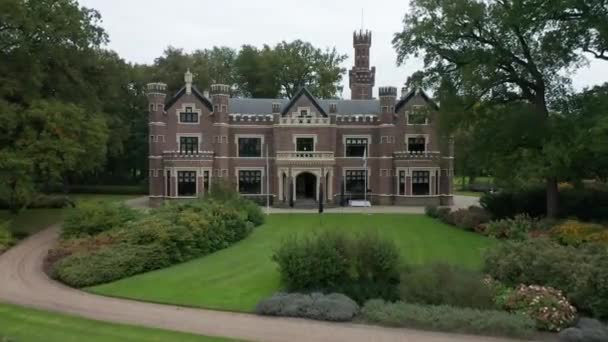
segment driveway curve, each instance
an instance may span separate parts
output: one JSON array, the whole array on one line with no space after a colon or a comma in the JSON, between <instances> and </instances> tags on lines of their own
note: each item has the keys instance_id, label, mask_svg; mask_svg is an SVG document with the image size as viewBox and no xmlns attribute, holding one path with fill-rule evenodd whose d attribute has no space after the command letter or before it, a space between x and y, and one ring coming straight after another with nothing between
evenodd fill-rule
<instances>
[{"instance_id":1,"label":"driveway curve","mask_svg":"<svg viewBox=\"0 0 608 342\"><path fill-rule=\"evenodd\" d=\"M251 314L215 311L157 304L99 296L65 286L47 277L42 268L43 260L48 250L57 240L59 229L56 225L30 237L0 256L0 301L74 315L96 320L135 325L213 336L218 336L251 341L301 342L318 341L359 341L444 342L513 341L508 339L430 332L405 329L396 329L356 324L329 323L299 319L262 317Z\"/></svg>"}]
</instances>

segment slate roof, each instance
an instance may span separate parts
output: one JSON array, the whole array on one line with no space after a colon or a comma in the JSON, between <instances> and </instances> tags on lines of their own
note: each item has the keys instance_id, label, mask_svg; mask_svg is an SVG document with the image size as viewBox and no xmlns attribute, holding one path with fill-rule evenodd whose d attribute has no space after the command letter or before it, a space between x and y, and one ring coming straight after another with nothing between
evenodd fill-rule
<instances>
[{"instance_id":1,"label":"slate roof","mask_svg":"<svg viewBox=\"0 0 608 342\"><path fill-rule=\"evenodd\" d=\"M272 103L279 103L279 112L282 112L289 105L290 99L264 99L242 98L230 98L229 103L230 112L234 113L251 114L265 114L272 113ZM354 114L377 114L379 111L379 100L352 100L330 99L317 99L317 103L326 113L330 113L330 103L336 103L337 110L337 114L345 115Z\"/></svg>"},{"instance_id":2,"label":"slate roof","mask_svg":"<svg viewBox=\"0 0 608 342\"><path fill-rule=\"evenodd\" d=\"M208 99L194 86L192 86L192 94L194 94L196 98L198 98L210 111L214 110L212 108L212 104L209 99ZM165 109L167 110L168 109L175 104L180 97L184 95L186 91L186 87L185 86L176 92L176 93L165 105Z\"/></svg>"}]
</instances>

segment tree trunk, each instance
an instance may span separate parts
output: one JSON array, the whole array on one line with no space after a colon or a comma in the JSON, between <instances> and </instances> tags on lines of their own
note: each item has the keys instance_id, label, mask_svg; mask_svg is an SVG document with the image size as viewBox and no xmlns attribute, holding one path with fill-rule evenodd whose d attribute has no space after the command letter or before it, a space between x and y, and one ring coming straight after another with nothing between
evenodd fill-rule
<instances>
[{"instance_id":1,"label":"tree trunk","mask_svg":"<svg viewBox=\"0 0 608 342\"><path fill-rule=\"evenodd\" d=\"M559 196L557 179L554 177L549 177L546 182L546 210L548 218L556 218L559 212Z\"/></svg>"}]
</instances>

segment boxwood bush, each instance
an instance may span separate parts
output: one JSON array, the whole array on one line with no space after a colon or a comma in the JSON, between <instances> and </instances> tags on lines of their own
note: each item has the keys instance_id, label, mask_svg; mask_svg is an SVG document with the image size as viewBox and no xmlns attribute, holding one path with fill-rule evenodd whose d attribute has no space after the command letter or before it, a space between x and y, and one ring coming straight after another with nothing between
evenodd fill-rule
<instances>
[{"instance_id":1,"label":"boxwood bush","mask_svg":"<svg viewBox=\"0 0 608 342\"><path fill-rule=\"evenodd\" d=\"M401 282L399 287L401 299L409 303L413 303L435 305L439 305L443 304L458 307L466 307L482 309L491 309L495 307L494 302L494 290L484 282L483 275L479 273L458 266L440 263L408 267L402 274Z\"/></svg>"},{"instance_id":2,"label":"boxwood bush","mask_svg":"<svg viewBox=\"0 0 608 342\"><path fill-rule=\"evenodd\" d=\"M261 315L299 317L319 320L332 321L351 321L359 311L359 307L357 303L348 297L342 294L334 293L326 295L319 293L306 294L294 293L277 293L270 297L261 301L255 308L255 312Z\"/></svg>"},{"instance_id":3,"label":"boxwood bush","mask_svg":"<svg viewBox=\"0 0 608 342\"><path fill-rule=\"evenodd\" d=\"M86 237L64 241L59 248L51 252L47 260L55 263L48 267L52 276L67 284L78 287L96 285L164 267L211 253L228 246L246 237L253 228L253 223L247 220L248 216L246 212L235 207L215 201L194 201L194 202L169 205L150 214L143 214L137 219L128 221L116 219L108 230L97 229L103 233Z\"/></svg>"},{"instance_id":4,"label":"boxwood bush","mask_svg":"<svg viewBox=\"0 0 608 342\"><path fill-rule=\"evenodd\" d=\"M272 257L278 265L283 284L288 291L306 291L337 292L343 293L359 302L378 297L393 299L398 298L397 287L399 280L399 273L400 257L396 246L392 241L380 239L376 234L361 235L353 237L341 232L324 232L303 237L293 237L283 241Z\"/></svg>"},{"instance_id":5,"label":"boxwood bush","mask_svg":"<svg viewBox=\"0 0 608 342\"><path fill-rule=\"evenodd\" d=\"M608 249L601 245L587 245L577 248L569 246L564 246L545 238L536 238L517 242L508 242L497 246L487 251L484 257L484 271L496 279L510 286L517 286L521 284L533 284L552 287L561 290L578 309L591 314L597 318L608 319Z\"/></svg>"},{"instance_id":6,"label":"boxwood bush","mask_svg":"<svg viewBox=\"0 0 608 342\"><path fill-rule=\"evenodd\" d=\"M123 227L127 223L142 217L141 212L128 207L124 204L120 203L97 202L85 203L69 213L63 224L61 238L66 239L94 235L118 227Z\"/></svg>"},{"instance_id":7,"label":"boxwood bush","mask_svg":"<svg viewBox=\"0 0 608 342\"><path fill-rule=\"evenodd\" d=\"M528 337L534 330L534 321L525 315L512 314L504 311L470 309L472 308L457 308L446 305L423 305L400 302L391 303L380 300L371 300L366 302L361 311L362 318L368 322L397 327L407 327L452 332L519 337Z\"/></svg>"}]
</instances>

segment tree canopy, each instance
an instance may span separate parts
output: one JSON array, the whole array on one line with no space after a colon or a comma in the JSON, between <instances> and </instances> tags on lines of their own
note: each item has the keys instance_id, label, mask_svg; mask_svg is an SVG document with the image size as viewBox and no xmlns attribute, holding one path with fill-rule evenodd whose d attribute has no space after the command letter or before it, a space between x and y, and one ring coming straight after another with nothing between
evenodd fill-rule
<instances>
[{"instance_id":1,"label":"tree canopy","mask_svg":"<svg viewBox=\"0 0 608 342\"><path fill-rule=\"evenodd\" d=\"M566 118L552 114L559 101L571 91L568 73L581 65L585 60L581 50L603 51L603 40L607 18L605 12L594 12L596 5L593 1L531 0L412 0L412 10L404 17L404 30L395 35L393 42L398 54L398 62L402 64L407 57L422 55L425 63L424 76L425 84L438 90L447 99L459 99L455 101L441 101L447 114L470 115L469 119L476 119L481 130L476 138L485 140L486 149L495 156L494 172L512 180L515 177L541 179L547 183L547 211L549 216L554 216L558 209L557 181L571 177L571 168L565 168L572 163L560 149L565 147L563 137L568 131L564 124ZM464 123L471 121L453 119Z\"/></svg>"}]
</instances>

